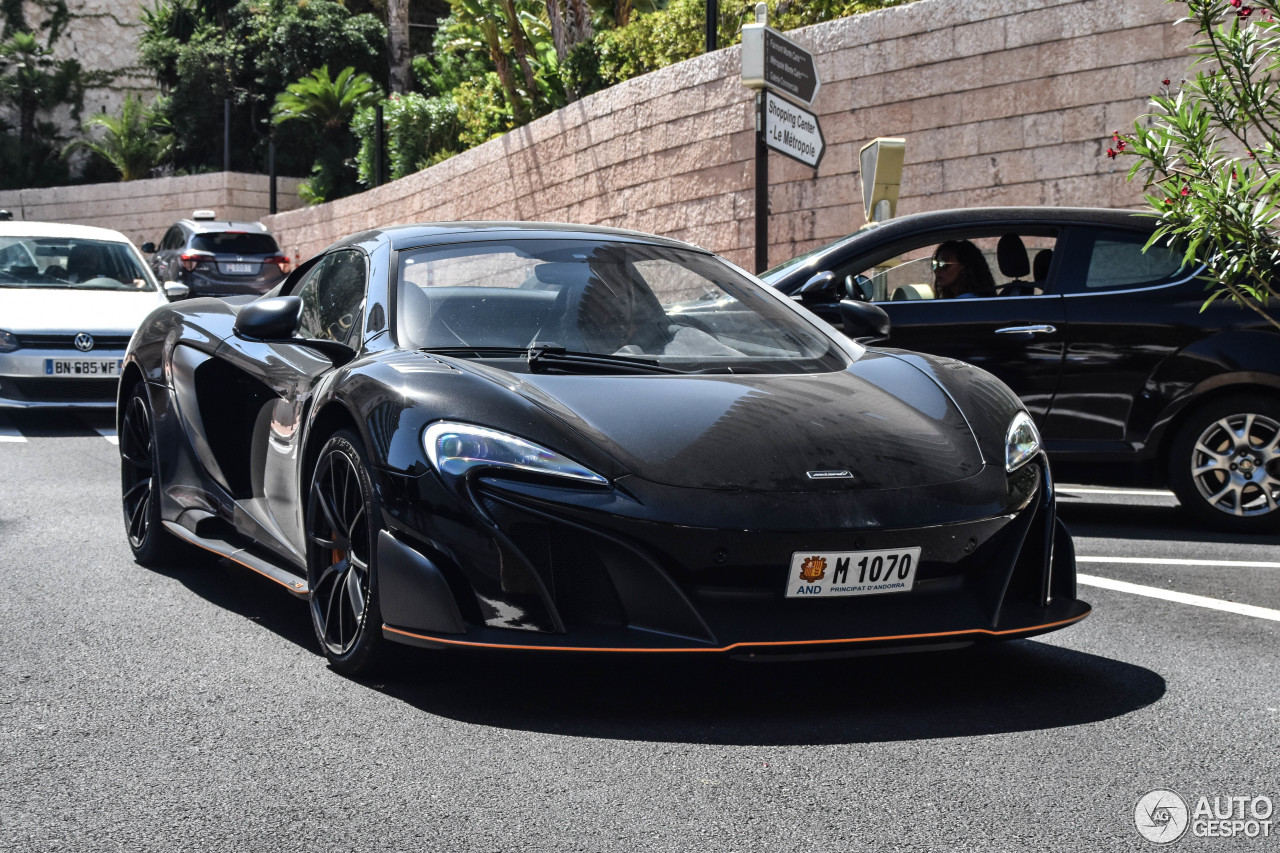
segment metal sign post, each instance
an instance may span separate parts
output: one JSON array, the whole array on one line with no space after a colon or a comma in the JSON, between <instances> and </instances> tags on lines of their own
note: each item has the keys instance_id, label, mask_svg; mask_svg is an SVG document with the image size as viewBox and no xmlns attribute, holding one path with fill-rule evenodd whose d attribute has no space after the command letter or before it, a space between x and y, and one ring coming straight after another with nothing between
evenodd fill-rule
<instances>
[{"instance_id":1,"label":"metal sign post","mask_svg":"<svg viewBox=\"0 0 1280 853\"><path fill-rule=\"evenodd\" d=\"M812 54L767 26L767 8L763 2L756 5L756 23L742 26L742 85L757 90L755 101L755 270L758 274L768 268L768 152L770 148L816 169L825 147L817 117L787 99L795 99L811 105L821 85Z\"/></svg>"},{"instance_id":2,"label":"metal sign post","mask_svg":"<svg viewBox=\"0 0 1280 853\"><path fill-rule=\"evenodd\" d=\"M754 205L755 209L755 272L760 273L768 269L768 213L769 201L768 152L765 136L765 92L761 90L755 94L755 118L756 124Z\"/></svg>"}]
</instances>

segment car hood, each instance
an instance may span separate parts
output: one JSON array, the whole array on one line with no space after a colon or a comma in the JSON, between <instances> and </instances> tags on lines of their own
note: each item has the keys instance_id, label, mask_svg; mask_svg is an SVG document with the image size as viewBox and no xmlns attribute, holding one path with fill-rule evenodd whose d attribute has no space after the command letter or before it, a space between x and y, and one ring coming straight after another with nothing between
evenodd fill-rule
<instances>
[{"instance_id":1,"label":"car hood","mask_svg":"<svg viewBox=\"0 0 1280 853\"><path fill-rule=\"evenodd\" d=\"M156 291L99 291L84 289L20 289L0 288L0 328L16 333L77 333L81 332L131 334L151 311L167 302L166 296Z\"/></svg>"},{"instance_id":2,"label":"car hood","mask_svg":"<svg viewBox=\"0 0 1280 853\"><path fill-rule=\"evenodd\" d=\"M584 376L541 374L520 375L512 389L571 426L633 474L656 483L682 487L758 491L794 491L907 488L958 481L980 473L983 457L969 424L950 396L922 371L897 357L869 354L844 371L817 375L677 376Z\"/></svg>"}]
</instances>

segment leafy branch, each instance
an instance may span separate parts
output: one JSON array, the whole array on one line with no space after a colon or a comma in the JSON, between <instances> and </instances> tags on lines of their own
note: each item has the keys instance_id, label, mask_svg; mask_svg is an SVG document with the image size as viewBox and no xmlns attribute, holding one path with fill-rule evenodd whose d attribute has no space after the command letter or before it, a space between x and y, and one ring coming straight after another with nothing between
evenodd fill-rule
<instances>
[{"instance_id":1,"label":"leafy branch","mask_svg":"<svg viewBox=\"0 0 1280 853\"><path fill-rule=\"evenodd\" d=\"M1166 78L1163 91L1150 99L1152 111L1136 120L1132 134L1114 133L1108 155L1134 157L1126 179L1142 179L1147 200L1159 224L1150 242L1182 247L1186 263L1204 263L1202 275L1211 290L1204 307L1223 297L1260 315L1279 330L1280 321L1269 308L1279 296L1274 281L1280 269L1280 197L1280 83L1274 73L1280 69L1280 26L1274 1L1246 4L1241 0L1166 0L1186 5L1189 14L1177 22L1197 27L1192 45L1194 76L1173 89Z\"/></svg>"}]
</instances>

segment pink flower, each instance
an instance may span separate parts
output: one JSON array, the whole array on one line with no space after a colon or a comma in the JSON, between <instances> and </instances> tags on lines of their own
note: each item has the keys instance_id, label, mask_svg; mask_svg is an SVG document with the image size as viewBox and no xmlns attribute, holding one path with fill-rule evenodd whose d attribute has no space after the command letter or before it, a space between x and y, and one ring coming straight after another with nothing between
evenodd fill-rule
<instances>
[{"instance_id":1,"label":"pink flower","mask_svg":"<svg viewBox=\"0 0 1280 853\"><path fill-rule=\"evenodd\" d=\"M1170 79L1165 77L1162 81L1162 85L1167 86L1171 85L1170 84Z\"/></svg>"},{"instance_id":2,"label":"pink flower","mask_svg":"<svg viewBox=\"0 0 1280 853\"><path fill-rule=\"evenodd\" d=\"M1241 6L1243 0L1229 0L1229 5L1237 8Z\"/></svg>"},{"instance_id":3,"label":"pink flower","mask_svg":"<svg viewBox=\"0 0 1280 853\"><path fill-rule=\"evenodd\" d=\"M1238 17L1243 18L1249 17L1254 10L1252 6L1243 6L1237 13Z\"/></svg>"},{"instance_id":4,"label":"pink flower","mask_svg":"<svg viewBox=\"0 0 1280 853\"><path fill-rule=\"evenodd\" d=\"M1189 196L1190 192L1189 187L1183 186L1180 192L1181 196L1185 197Z\"/></svg>"},{"instance_id":5,"label":"pink flower","mask_svg":"<svg viewBox=\"0 0 1280 853\"><path fill-rule=\"evenodd\" d=\"M1106 156L1111 159L1113 159L1117 156L1117 152L1112 148L1108 148L1106 152Z\"/></svg>"}]
</instances>

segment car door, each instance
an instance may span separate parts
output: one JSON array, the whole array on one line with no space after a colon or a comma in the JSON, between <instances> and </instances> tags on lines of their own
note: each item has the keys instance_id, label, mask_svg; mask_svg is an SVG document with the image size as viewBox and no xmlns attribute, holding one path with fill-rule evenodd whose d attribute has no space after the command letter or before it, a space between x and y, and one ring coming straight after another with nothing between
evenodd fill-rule
<instances>
[{"instance_id":1,"label":"car door","mask_svg":"<svg viewBox=\"0 0 1280 853\"><path fill-rule=\"evenodd\" d=\"M1157 245L1145 250L1149 231L1079 226L1063 237L1069 245L1060 274L1068 330L1059 390L1043 432L1045 439L1063 449L1126 450L1130 441L1143 441L1153 412L1135 432L1134 420L1152 394L1147 385L1160 363L1206 333L1199 308L1206 295L1202 283L1194 279L1194 271L1182 269L1182 253Z\"/></svg>"},{"instance_id":2,"label":"car door","mask_svg":"<svg viewBox=\"0 0 1280 853\"><path fill-rule=\"evenodd\" d=\"M176 280L176 272L173 268L176 259L174 250L182 243L182 229L176 225L170 228L164 236L157 251L152 255L151 262L152 270L160 281Z\"/></svg>"},{"instance_id":3,"label":"car door","mask_svg":"<svg viewBox=\"0 0 1280 853\"><path fill-rule=\"evenodd\" d=\"M1045 423L1057 388L1064 348L1065 317L1062 297L1057 291L1057 228L1043 226L1029 227L987 225L920 234L831 266L831 271L858 296L879 305L891 319L890 335L883 345L960 359L984 368L1003 380L1022 400L1038 424ZM987 262L1000 296L940 299L934 294L931 262L935 249L948 241L966 240L979 248ZM1015 235L1023 253L1021 267L1004 266L1010 273L1001 272L998 243ZM838 323L838 316L819 307L819 313ZM1039 278L1031 275L1039 267Z\"/></svg>"},{"instance_id":4,"label":"car door","mask_svg":"<svg viewBox=\"0 0 1280 853\"><path fill-rule=\"evenodd\" d=\"M292 343L251 341L232 336L219 348L217 355L244 375L239 394L252 416L245 422L241 505L257 537L268 533L277 550L296 560L303 559L302 502L297 476L300 458L300 428L317 386L334 368L332 360L314 348ZM348 248L327 254L299 279L290 291L304 302L297 338L332 341L358 346L358 334L366 293L368 262L363 252Z\"/></svg>"}]
</instances>

